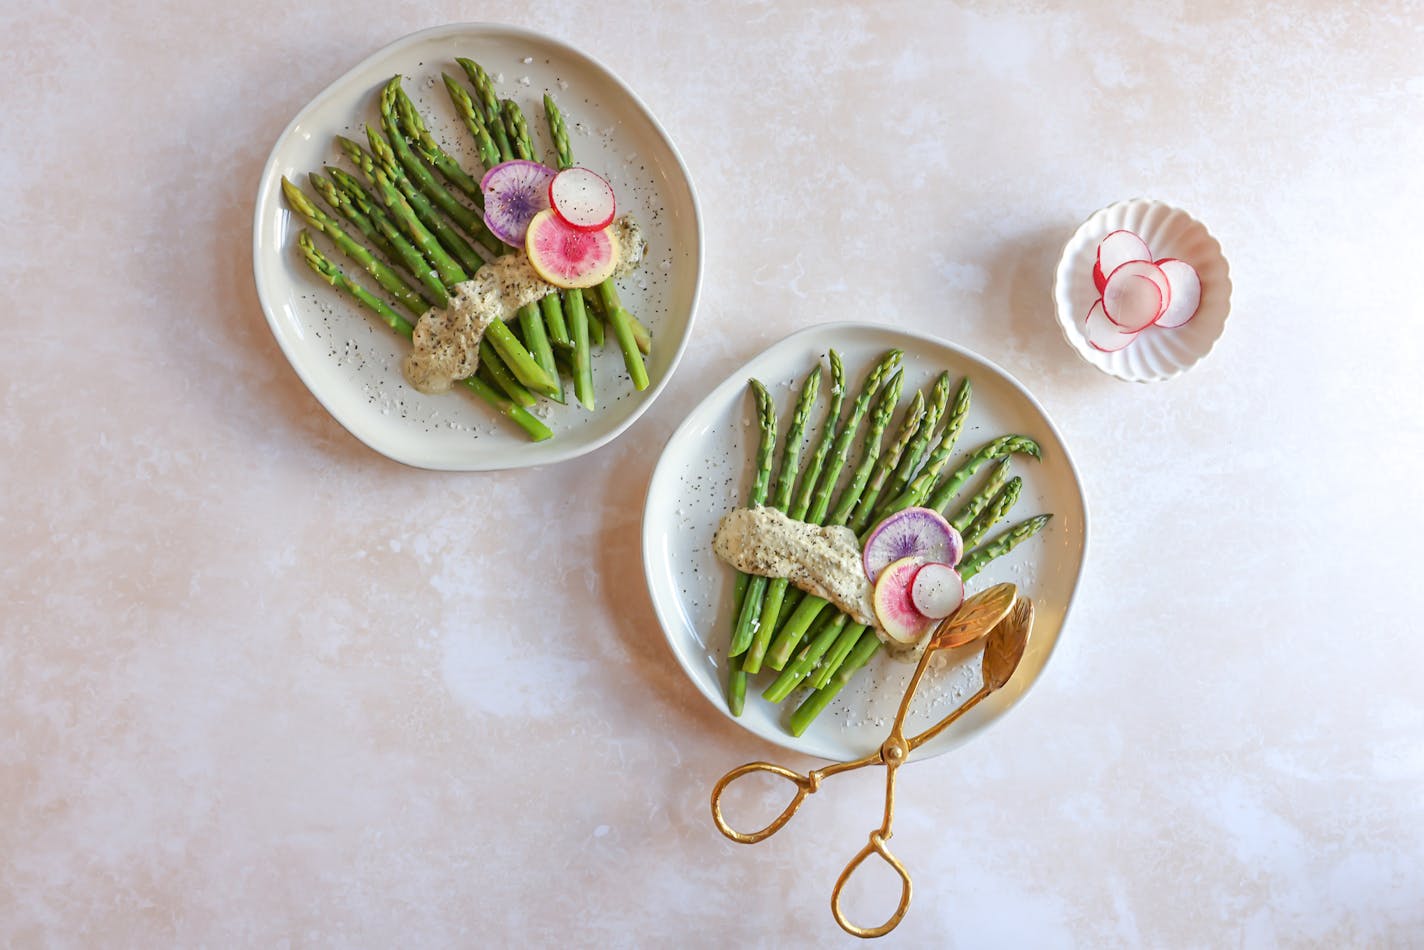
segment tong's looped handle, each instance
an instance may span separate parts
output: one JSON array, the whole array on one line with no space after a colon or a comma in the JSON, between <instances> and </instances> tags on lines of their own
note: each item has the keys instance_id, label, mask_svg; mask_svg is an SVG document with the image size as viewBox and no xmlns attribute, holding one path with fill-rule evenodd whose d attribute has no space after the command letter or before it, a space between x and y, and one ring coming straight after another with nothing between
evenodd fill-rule
<instances>
[{"instance_id":1,"label":"tong's looped handle","mask_svg":"<svg viewBox=\"0 0 1424 950\"><path fill-rule=\"evenodd\" d=\"M728 838L739 843L752 844L766 839L781 829L797 811L807 796L815 792L819 787L820 776L814 772L809 775L802 775L781 766L759 761L744 764L726 773L714 786L711 796L711 805L714 822L721 833ZM756 832L744 833L735 830L726 821L722 813L721 802L722 795L733 781L755 772L767 772L789 780L798 787L796 795L782 812L765 827Z\"/></svg>"},{"instance_id":2,"label":"tong's looped handle","mask_svg":"<svg viewBox=\"0 0 1424 950\"><path fill-rule=\"evenodd\" d=\"M832 892L831 905L833 916L841 928L851 935L863 938L876 938L884 935L896 928L908 910L912 896L912 882L904 866L885 847L886 836L878 829L870 834L868 843L847 865L838 879ZM861 928L847 920L840 905L843 888L862 863L873 854L879 855L898 875L902 883L901 898L895 911L885 923L873 928Z\"/></svg>"}]
</instances>

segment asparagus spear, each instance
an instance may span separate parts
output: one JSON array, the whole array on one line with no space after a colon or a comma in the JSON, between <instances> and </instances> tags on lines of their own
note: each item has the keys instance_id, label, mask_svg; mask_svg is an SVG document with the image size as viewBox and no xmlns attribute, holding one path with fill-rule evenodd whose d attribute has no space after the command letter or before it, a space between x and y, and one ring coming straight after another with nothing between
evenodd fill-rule
<instances>
[{"instance_id":1,"label":"asparagus spear","mask_svg":"<svg viewBox=\"0 0 1424 950\"><path fill-rule=\"evenodd\" d=\"M308 232L304 231L298 235L298 245L308 264L316 273L338 290L346 293L378 317L399 335L409 339L414 329L410 323L383 301L350 280L316 248ZM516 423L536 442L551 438L552 432L537 418L476 376L462 380L463 385L502 414Z\"/></svg>"},{"instance_id":2,"label":"asparagus spear","mask_svg":"<svg viewBox=\"0 0 1424 950\"><path fill-rule=\"evenodd\" d=\"M526 121L519 106L512 99L504 99L501 103L501 113L508 137L514 150L515 157L525 160L536 160Z\"/></svg>"},{"instance_id":3,"label":"asparagus spear","mask_svg":"<svg viewBox=\"0 0 1424 950\"><path fill-rule=\"evenodd\" d=\"M940 418L945 412L950 397L951 375L942 371L933 388L922 425L905 450L901 459L884 490L884 495L891 499L897 498L907 487L914 477L929 448Z\"/></svg>"},{"instance_id":4,"label":"asparagus spear","mask_svg":"<svg viewBox=\"0 0 1424 950\"><path fill-rule=\"evenodd\" d=\"M320 210L299 188L283 176L281 183L283 193L292 209L314 229L327 235L340 250L364 269L407 310L417 316L427 309L419 293L389 267L374 256L370 251L347 235L338 222Z\"/></svg>"},{"instance_id":5,"label":"asparagus spear","mask_svg":"<svg viewBox=\"0 0 1424 950\"><path fill-rule=\"evenodd\" d=\"M1053 514L1042 514L1021 522L997 536L993 540L970 551L961 562L958 569L966 581L982 570L990 561L1007 554L1024 541L1031 537L1044 527L1051 518Z\"/></svg>"},{"instance_id":6,"label":"asparagus spear","mask_svg":"<svg viewBox=\"0 0 1424 950\"><path fill-rule=\"evenodd\" d=\"M1017 501L1022 489L1022 479L1016 476L1009 481L994 497L987 507L968 527L963 533L962 537L964 546L969 549L976 545L993 525L1002 519Z\"/></svg>"},{"instance_id":7,"label":"asparagus spear","mask_svg":"<svg viewBox=\"0 0 1424 950\"><path fill-rule=\"evenodd\" d=\"M968 526L985 508L1008 479L1011 466L1011 459L1004 459L991 472L984 484L955 514L949 521L962 534Z\"/></svg>"},{"instance_id":8,"label":"asparagus spear","mask_svg":"<svg viewBox=\"0 0 1424 950\"><path fill-rule=\"evenodd\" d=\"M901 422L901 426L889 449L880 460L870 481L866 486L850 520L849 525L859 534L871 525L876 501L886 481L890 476L906 447L913 440L925 417L925 400L922 392L917 391Z\"/></svg>"},{"instance_id":9,"label":"asparagus spear","mask_svg":"<svg viewBox=\"0 0 1424 950\"><path fill-rule=\"evenodd\" d=\"M500 162L500 152L485 123L483 116L471 99L468 92L454 79L447 74L442 73L442 79L457 113L475 140L482 162L486 169Z\"/></svg>"},{"instance_id":10,"label":"asparagus spear","mask_svg":"<svg viewBox=\"0 0 1424 950\"><path fill-rule=\"evenodd\" d=\"M833 444L844 394L844 375L842 362L835 350L829 352L831 371L831 397L820 435L798 489L787 510L789 517L796 520L805 520L826 459ZM773 578L768 583L757 625L757 632L743 664L749 673L758 673L775 628L789 583L786 578Z\"/></svg>"},{"instance_id":11,"label":"asparagus spear","mask_svg":"<svg viewBox=\"0 0 1424 950\"><path fill-rule=\"evenodd\" d=\"M588 409L592 410L595 406L589 335L589 318L581 289L569 289L565 294L569 323L569 330L574 352L574 386L576 398ZM563 116L551 96L546 93L543 98L547 122L555 149L558 167L562 170L573 166L571 143Z\"/></svg>"},{"instance_id":12,"label":"asparagus spear","mask_svg":"<svg viewBox=\"0 0 1424 950\"><path fill-rule=\"evenodd\" d=\"M756 468L752 486L748 496L747 507L757 507L765 501L770 481L777 430L777 421L774 401L762 383L754 379L749 381L755 399L760 438L756 455ZM729 675L727 691L729 709L735 717L740 715L745 700L746 677L741 656L730 656L729 661ZM749 575L738 572L734 593L734 604L742 603L749 585ZM735 633L737 622L734 618L733 628Z\"/></svg>"},{"instance_id":13,"label":"asparagus spear","mask_svg":"<svg viewBox=\"0 0 1424 950\"><path fill-rule=\"evenodd\" d=\"M405 134L412 149L439 172L445 179L473 201L478 208L482 207L483 195L478 182L471 176L443 149L429 132L422 118L400 83L395 81L395 105L400 128Z\"/></svg>"},{"instance_id":14,"label":"asparagus spear","mask_svg":"<svg viewBox=\"0 0 1424 950\"><path fill-rule=\"evenodd\" d=\"M511 99L502 100L501 110L509 137L517 158L534 161L534 151L526 120L518 104ZM572 344L557 295L551 294L540 300L540 308L549 339L554 343L569 349Z\"/></svg>"},{"instance_id":15,"label":"asparagus spear","mask_svg":"<svg viewBox=\"0 0 1424 950\"><path fill-rule=\"evenodd\" d=\"M972 385L966 376L960 383L949 411L949 416L941 432L939 443L922 470L922 474L931 473L935 479L952 454L966 419L972 396ZM906 488L882 509L887 514L904 508L923 504L925 496Z\"/></svg>"},{"instance_id":16,"label":"asparagus spear","mask_svg":"<svg viewBox=\"0 0 1424 950\"><path fill-rule=\"evenodd\" d=\"M497 94L494 89L492 80L481 66L468 58L457 58L456 62L461 66L476 92L484 123L497 148L502 160L508 160L514 157L514 151L506 134Z\"/></svg>"},{"instance_id":17,"label":"asparagus spear","mask_svg":"<svg viewBox=\"0 0 1424 950\"><path fill-rule=\"evenodd\" d=\"M977 470L987 463L1007 456L1012 453L1021 452L1037 458L1041 458L1041 449L1033 439L1017 435L1007 435L993 440L977 449L960 467L935 489L926 506L942 511Z\"/></svg>"},{"instance_id":18,"label":"asparagus spear","mask_svg":"<svg viewBox=\"0 0 1424 950\"><path fill-rule=\"evenodd\" d=\"M797 736L802 735L812 722L829 704L855 673L877 653L882 645L874 633L868 631L862 635L826 684L808 697L790 718L790 731ZM959 566L963 578L968 581L991 560L1004 555L1042 529L1052 516L1044 514L1026 520L1003 533L990 543L970 553Z\"/></svg>"},{"instance_id":19,"label":"asparagus spear","mask_svg":"<svg viewBox=\"0 0 1424 950\"><path fill-rule=\"evenodd\" d=\"M776 489L769 506L785 511L790 501L799 469L804 429L818 395L821 373L819 361L805 379L783 442L780 470L777 477ZM748 651L756 635L761 605L768 581L766 577L756 575L751 578L741 605L737 626L734 631L729 656L736 656ZM749 654L743 665L747 674L754 674L760 670L760 655L754 658Z\"/></svg>"},{"instance_id":20,"label":"asparagus spear","mask_svg":"<svg viewBox=\"0 0 1424 950\"><path fill-rule=\"evenodd\" d=\"M309 183L333 211L357 228L365 238L390 260L398 259L395 249L379 230L366 211L361 208L331 180L314 172L308 175Z\"/></svg>"}]
</instances>

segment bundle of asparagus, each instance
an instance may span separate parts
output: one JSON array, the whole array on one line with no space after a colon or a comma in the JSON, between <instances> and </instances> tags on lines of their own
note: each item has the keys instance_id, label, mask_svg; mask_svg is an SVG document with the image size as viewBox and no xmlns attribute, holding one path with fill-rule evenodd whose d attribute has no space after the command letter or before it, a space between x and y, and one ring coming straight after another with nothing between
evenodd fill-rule
<instances>
[{"instance_id":1,"label":"bundle of asparagus","mask_svg":"<svg viewBox=\"0 0 1424 950\"><path fill-rule=\"evenodd\" d=\"M1010 476L1010 455L1041 456L1038 444L1025 436L1005 435L976 448L953 472L940 477L954 452L969 409L972 389L967 377L954 387L949 373L939 375L927 398L922 391L912 397L887 445L882 442L899 403L904 380L899 349L882 354L869 371L843 420L844 370L839 353L830 351L831 398L804 474L799 470L807 425L818 397L822 372L819 362L807 376L782 439L779 467L773 475L778 429L775 405L764 385L752 379L760 436L748 506L769 505L807 523L849 526L864 540L869 530L891 514L919 505L945 513L976 473L991 462L999 463L949 520L962 535L967 553L957 567L964 582L1044 528L1052 515L1036 515L987 540L989 530L1006 518L1021 493L1022 479ZM729 648L727 699L734 716L743 712L747 679L765 666L779 674L761 695L778 704L804 685L813 690L789 718L790 732L800 735L883 645L873 629L853 621L821 598L789 590L785 580L738 574L734 595L737 606ZM857 432L868 415L859 462L836 494L836 487Z\"/></svg>"},{"instance_id":2,"label":"bundle of asparagus","mask_svg":"<svg viewBox=\"0 0 1424 950\"><path fill-rule=\"evenodd\" d=\"M493 259L512 250L485 227L479 176L468 172L440 146L396 75L379 90L380 130L366 126L367 146L338 135L336 144L362 178L333 165L309 176L310 185L332 211L328 214L286 177L281 186L289 206L310 227L297 236L300 254L316 274L409 340L414 321L431 308L446 308L457 288ZM591 349L603 345L605 319L614 332L630 379L640 392L649 384L644 358L651 350L651 333L625 309L610 277L587 296L580 289L552 293L520 309L510 325L498 319L490 323L480 343L478 370L460 383L539 442L553 436L547 425L528 410L542 397L565 403L562 374L572 378L575 397L589 411L596 407ZM499 98L489 74L473 60L457 60L475 95L447 73L442 78L456 113L474 140L483 171L511 159L534 159L536 152L523 111L513 100ZM573 156L564 117L547 93L543 100L554 153L559 169L573 167ZM377 294L350 278L319 250L310 232L322 233L340 253L366 272L381 289Z\"/></svg>"}]
</instances>

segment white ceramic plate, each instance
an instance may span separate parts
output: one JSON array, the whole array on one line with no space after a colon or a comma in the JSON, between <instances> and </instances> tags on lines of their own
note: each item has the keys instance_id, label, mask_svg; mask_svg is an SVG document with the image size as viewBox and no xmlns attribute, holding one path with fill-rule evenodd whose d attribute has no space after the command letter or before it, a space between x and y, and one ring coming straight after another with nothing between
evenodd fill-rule
<instances>
[{"instance_id":1,"label":"white ceramic plate","mask_svg":"<svg viewBox=\"0 0 1424 950\"><path fill-rule=\"evenodd\" d=\"M679 361L691 330L702 270L701 224L692 181L671 140L638 97L609 71L584 53L535 32L500 25L458 24L416 32L373 54L324 90L296 116L277 141L261 177L254 220L254 268L259 297L274 335L303 382L344 427L372 448L396 460L430 469L484 470L542 465L580 456L614 439L654 402ZM327 163L348 166L333 143L338 133L363 141L366 122L378 127L377 90L398 72L438 141L468 169L479 168L472 141L451 108L439 74L444 70L464 82L455 56L474 58L492 72L501 94L521 103L538 148L551 151L542 106L542 93L551 92L570 124L576 159L612 180L622 209L635 213L649 238L649 257L636 274L619 282L623 301L650 329L655 343L648 364L650 388L638 394L628 380L618 347L611 339L593 360L598 407L592 414L576 406L541 402L538 412L554 431L554 438L538 444L466 391L427 397L404 382L398 363L407 344L312 274L296 250L295 237L303 223L284 206L279 178L287 175L319 202L306 177ZM372 281L318 236L317 243L348 274L376 290Z\"/></svg>"},{"instance_id":2,"label":"white ceramic plate","mask_svg":"<svg viewBox=\"0 0 1424 950\"><path fill-rule=\"evenodd\" d=\"M1057 268L1054 295L1058 322L1068 344L1086 361L1106 373L1131 382L1159 382L1181 374L1206 357L1222 333L1230 308L1231 285L1228 263L1217 240L1189 213L1156 200L1132 199L1101 209L1084 222L1065 246ZM1176 258L1194 265L1202 282L1202 295L1197 315L1184 326L1171 329L1149 326L1126 348L1109 354L1093 347L1087 341L1083 324L1099 294L1091 278L1099 241L1118 228L1133 231L1146 241L1155 259Z\"/></svg>"},{"instance_id":3,"label":"white ceramic plate","mask_svg":"<svg viewBox=\"0 0 1424 950\"><path fill-rule=\"evenodd\" d=\"M1024 477L1024 489L1010 521L1045 511L1055 514L1047 528L1006 557L994 562L971 582L971 592L1008 579L1035 600L1036 620L1025 659L1011 682L916 755L935 755L967 740L1003 714L1036 680L1059 638L1082 568L1087 540L1086 503L1066 446L1039 403L1018 383L993 363L944 341L883 326L845 323L811 327L784 339L752 360L712 391L669 439L651 481L644 511L643 538L645 571L654 607L674 654L696 687L724 714L725 650L732 621L734 573L712 555L711 537L723 513L744 502L752 479L752 458L758 434L746 381L753 376L766 384L776 399L784 429L796 389L813 364L834 347L845 362L849 399L878 355L897 346L905 352L905 399L945 370L970 377L974 388L971 409L952 466L986 440L1017 432L1035 438L1043 448L1043 462L1016 459L1013 470ZM793 737L782 724L804 694L800 691L778 707L758 695L775 674L753 677L742 716L733 720L759 736L791 749L829 759L848 760L877 748L885 738L912 667L880 656L859 673L802 737ZM935 722L980 687L979 650L972 646L946 653L946 662L920 687L908 721L911 734ZM814 421L825 414L824 391ZM975 489L987 470L967 487Z\"/></svg>"}]
</instances>

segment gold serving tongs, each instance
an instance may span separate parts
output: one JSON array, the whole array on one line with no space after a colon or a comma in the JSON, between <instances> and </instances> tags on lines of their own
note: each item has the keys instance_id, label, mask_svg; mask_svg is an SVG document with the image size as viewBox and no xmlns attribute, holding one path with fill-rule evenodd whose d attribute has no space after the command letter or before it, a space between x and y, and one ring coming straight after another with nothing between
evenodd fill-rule
<instances>
[{"instance_id":1,"label":"gold serving tongs","mask_svg":"<svg viewBox=\"0 0 1424 950\"><path fill-rule=\"evenodd\" d=\"M802 775L784 767L762 761L747 763L726 773L712 789L711 805L714 822L723 835L738 843L751 844L765 840L786 825L808 796L818 791L824 777L882 763L886 769L886 791L882 826L870 833L868 844L849 861L832 890L831 907L835 920L847 933L864 938L884 936L895 928L907 912L912 894L912 882L904 866L888 851L885 844L892 835L896 773L912 751L937 736L1011 679L1024 653L1033 620L1032 602L1027 598L1017 598L1015 585L1004 583L974 595L936 629L904 693L888 737L876 752L851 762L837 763ZM971 643L989 631L982 661L983 686L957 709L925 731L908 739L903 736L905 718L913 697L933 655L937 650ZM789 780L799 789L784 811L758 832L742 833L730 827L722 814L721 798L733 781L756 772L767 772ZM874 853L884 859L902 880L902 893L897 909L885 923L873 928L858 927L845 918L840 905L842 890L857 868Z\"/></svg>"}]
</instances>

